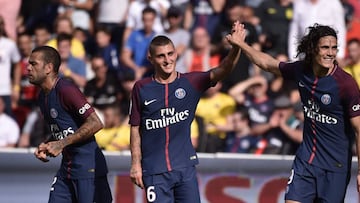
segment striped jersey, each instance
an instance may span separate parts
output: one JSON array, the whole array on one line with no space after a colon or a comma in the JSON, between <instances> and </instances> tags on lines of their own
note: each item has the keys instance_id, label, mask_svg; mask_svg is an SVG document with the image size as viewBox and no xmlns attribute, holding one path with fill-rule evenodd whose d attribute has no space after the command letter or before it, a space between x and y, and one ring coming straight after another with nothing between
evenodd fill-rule
<instances>
[{"instance_id":1,"label":"striped jersey","mask_svg":"<svg viewBox=\"0 0 360 203\"><path fill-rule=\"evenodd\" d=\"M150 175L157 174L198 164L198 159L190 138L190 126L193 119L198 102L203 92L211 86L210 77L210 72L192 72L182 74L178 73L177 77L172 83L166 84L158 83L154 78L150 77L138 81L134 86L132 94L130 118L129 123L133 126L139 126L140 130L141 141L142 163L143 175Z\"/></svg>"},{"instance_id":2,"label":"striped jersey","mask_svg":"<svg viewBox=\"0 0 360 203\"><path fill-rule=\"evenodd\" d=\"M49 93L45 94L42 90L39 95L39 105L45 120L46 120L51 131L53 140L60 140L72 135L85 121L86 119L94 110L80 91L73 83L64 79L58 79L56 83ZM89 139L81 143L73 144L68 146L63 149L62 156L61 166L57 174L58 176L71 179L92 178L96 176L104 176L107 172L106 162L101 150L98 146L94 136Z\"/></svg>"},{"instance_id":3,"label":"striped jersey","mask_svg":"<svg viewBox=\"0 0 360 203\"><path fill-rule=\"evenodd\" d=\"M352 151L352 147L355 136L354 131L351 126L350 119L360 115L360 96L358 87L354 79L337 65L329 75L322 77L317 77L313 74L312 67L306 67L304 61L298 61L291 63L280 63L279 68L284 79L294 80L297 83L301 98L305 117L303 133L303 141L297 151L296 156L301 159L320 168L331 171L338 172L348 172L351 165Z\"/></svg>"}]
</instances>

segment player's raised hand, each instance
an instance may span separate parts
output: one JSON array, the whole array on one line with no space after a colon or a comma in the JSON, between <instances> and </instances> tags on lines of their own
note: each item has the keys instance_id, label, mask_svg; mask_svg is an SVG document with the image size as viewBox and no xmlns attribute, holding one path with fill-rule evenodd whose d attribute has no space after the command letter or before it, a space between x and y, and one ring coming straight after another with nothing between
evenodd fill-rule
<instances>
[{"instance_id":1,"label":"player's raised hand","mask_svg":"<svg viewBox=\"0 0 360 203\"><path fill-rule=\"evenodd\" d=\"M235 21L233 24L231 31L226 37L226 38L231 45L234 46L239 46L240 44L245 42L246 32L246 30L244 28L244 24L242 24L238 21Z\"/></svg>"}]
</instances>

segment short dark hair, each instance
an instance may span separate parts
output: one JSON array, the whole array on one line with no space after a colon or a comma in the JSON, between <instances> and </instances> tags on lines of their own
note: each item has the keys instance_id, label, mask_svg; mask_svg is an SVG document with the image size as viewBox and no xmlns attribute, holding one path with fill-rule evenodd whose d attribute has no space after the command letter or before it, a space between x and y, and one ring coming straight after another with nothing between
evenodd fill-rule
<instances>
[{"instance_id":1,"label":"short dark hair","mask_svg":"<svg viewBox=\"0 0 360 203\"><path fill-rule=\"evenodd\" d=\"M32 53L38 52L42 53L42 57L43 61L47 64L49 63L53 64L54 72L57 73L58 73L61 62L61 58L57 50L52 47L48 46L40 46L33 49Z\"/></svg>"},{"instance_id":2,"label":"short dark hair","mask_svg":"<svg viewBox=\"0 0 360 203\"><path fill-rule=\"evenodd\" d=\"M170 44L173 46L174 46L173 42L166 36L162 35L159 35L155 37L151 40L149 47L149 52L151 56L152 54L153 56L154 52L155 47L162 46L164 46Z\"/></svg>"},{"instance_id":3,"label":"short dark hair","mask_svg":"<svg viewBox=\"0 0 360 203\"><path fill-rule=\"evenodd\" d=\"M312 63L313 57L319 50L318 45L320 38L328 36L332 36L336 38L337 40L337 34L335 30L329 26L317 24L317 23L312 26L308 27L309 32L308 33L308 34L301 38L299 44L297 48L297 56L299 56L303 53L305 57L304 59L305 63L309 65Z\"/></svg>"},{"instance_id":4,"label":"short dark hair","mask_svg":"<svg viewBox=\"0 0 360 203\"><path fill-rule=\"evenodd\" d=\"M63 41L69 41L71 44L72 39L72 35L70 34L65 33L61 33L59 34L58 34L56 38L57 40L57 44L58 44Z\"/></svg>"},{"instance_id":5,"label":"short dark hair","mask_svg":"<svg viewBox=\"0 0 360 203\"><path fill-rule=\"evenodd\" d=\"M156 16L157 15L157 11L153 8L148 6L146 7L142 10L142 15L144 15L146 13L151 13L155 15Z\"/></svg>"}]
</instances>

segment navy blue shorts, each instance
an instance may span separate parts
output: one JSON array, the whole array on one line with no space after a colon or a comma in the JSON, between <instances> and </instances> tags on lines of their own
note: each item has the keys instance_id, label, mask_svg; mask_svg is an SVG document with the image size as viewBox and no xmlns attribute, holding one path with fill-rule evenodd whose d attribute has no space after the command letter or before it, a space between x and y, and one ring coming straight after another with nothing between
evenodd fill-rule
<instances>
[{"instance_id":1,"label":"navy blue shorts","mask_svg":"<svg viewBox=\"0 0 360 203\"><path fill-rule=\"evenodd\" d=\"M292 171L288 181L288 184L285 192L285 200L292 200L300 202L316 202L320 203L324 202L329 203L340 203L344 202L347 186L350 179L350 175L346 173L339 173L325 170L312 165L302 160L295 158Z\"/></svg>"},{"instance_id":2,"label":"navy blue shorts","mask_svg":"<svg viewBox=\"0 0 360 203\"><path fill-rule=\"evenodd\" d=\"M148 202L167 203L179 202L183 202L200 203L200 198L195 166L174 170L160 174L152 175L143 177L144 187L145 185L146 198Z\"/></svg>"},{"instance_id":3,"label":"navy blue shorts","mask_svg":"<svg viewBox=\"0 0 360 203\"><path fill-rule=\"evenodd\" d=\"M112 203L112 198L111 191L106 176L102 177L98 177L94 179L93 178L87 179L76 179L76 180L60 178L61 177L55 177L50 190L49 203L91 203L95 202L100 203Z\"/></svg>"}]
</instances>

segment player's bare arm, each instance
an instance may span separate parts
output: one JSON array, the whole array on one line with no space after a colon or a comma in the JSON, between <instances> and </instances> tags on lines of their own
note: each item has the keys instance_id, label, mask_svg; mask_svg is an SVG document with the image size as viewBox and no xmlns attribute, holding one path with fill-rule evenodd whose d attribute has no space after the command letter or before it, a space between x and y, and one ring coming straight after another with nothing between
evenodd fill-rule
<instances>
[{"instance_id":1,"label":"player's bare arm","mask_svg":"<svg viewBox=\"0 0 360 203\"><path fill-rule=\"evenodd\" d=\"M225 76L231 72L237 63L239 59L241 51L239 47L239 43L244 40L245 36L245 33L239 31L245 26L242 24L240 24L237 20L233 25L231 33L226 36L226 38L231 45L232 45L232 49L231 49L226 57L225 57L217 68L211 69L211 75L210 73L211 81L213 82L217 82L223 79L224 79Z\"/></svg>"},{"instance_id":2,"label":"player's bare arm","mask_svg":"<svg viewBox=\"0 0 360 203\"><path fill-rule=\"evenodd\" d=\"M252 63L256 64L258 67L265 71L270 72L278 76L282 75L281 74L279 69L279 65L280 61L267 54L257 50L247 44L244 39L240 41L238 45L239 45L243 53L245 53ZM244 35L245 35L246 31L244 27L242 26L239 31L240 32Z\"/></svg>"},{"instance_id":3,"label":"player's bare arm","mask_svg":"<svg viewBox=\"0 0 360 203\"><path fill-rule=\"evenodd\" d=\"M139 129L139 126L131 126L130 137L130 142L131 158L132 158L131 162L130 177L133 183L137 185L141 188L144 188L142 177L141 157L141 141Z\"/></svg>"},{"instance_id":4,"label":"player's bare arm","mask_svg":"<svg viewBox=\"0 0 360 203\"><path fill-rule=\"evenodd\" d=\"M46 148L48 155L54 157L58 156L62 151L64 147L65 147L72 144L81 142L87 140L103 127L103 125L99 118L95 112L92 112L86 119L83 125L72 135L65 138L61 140L56 141L48 142Z\"/></svg>"},{"instance_id":5,"label":"player's bare arm","mask_svg":"<svg viewBox=\"0 0 360 203\"><path fill-rule=\"evenodd\" d=\"M360 116L356 116L358 117L351 118L351 122L356 135L356 148L358 160L358 167L357 184L357 189L359 193L360 191L360 137L359 139L360 133Z\"/></svg>"}]
</instances>

